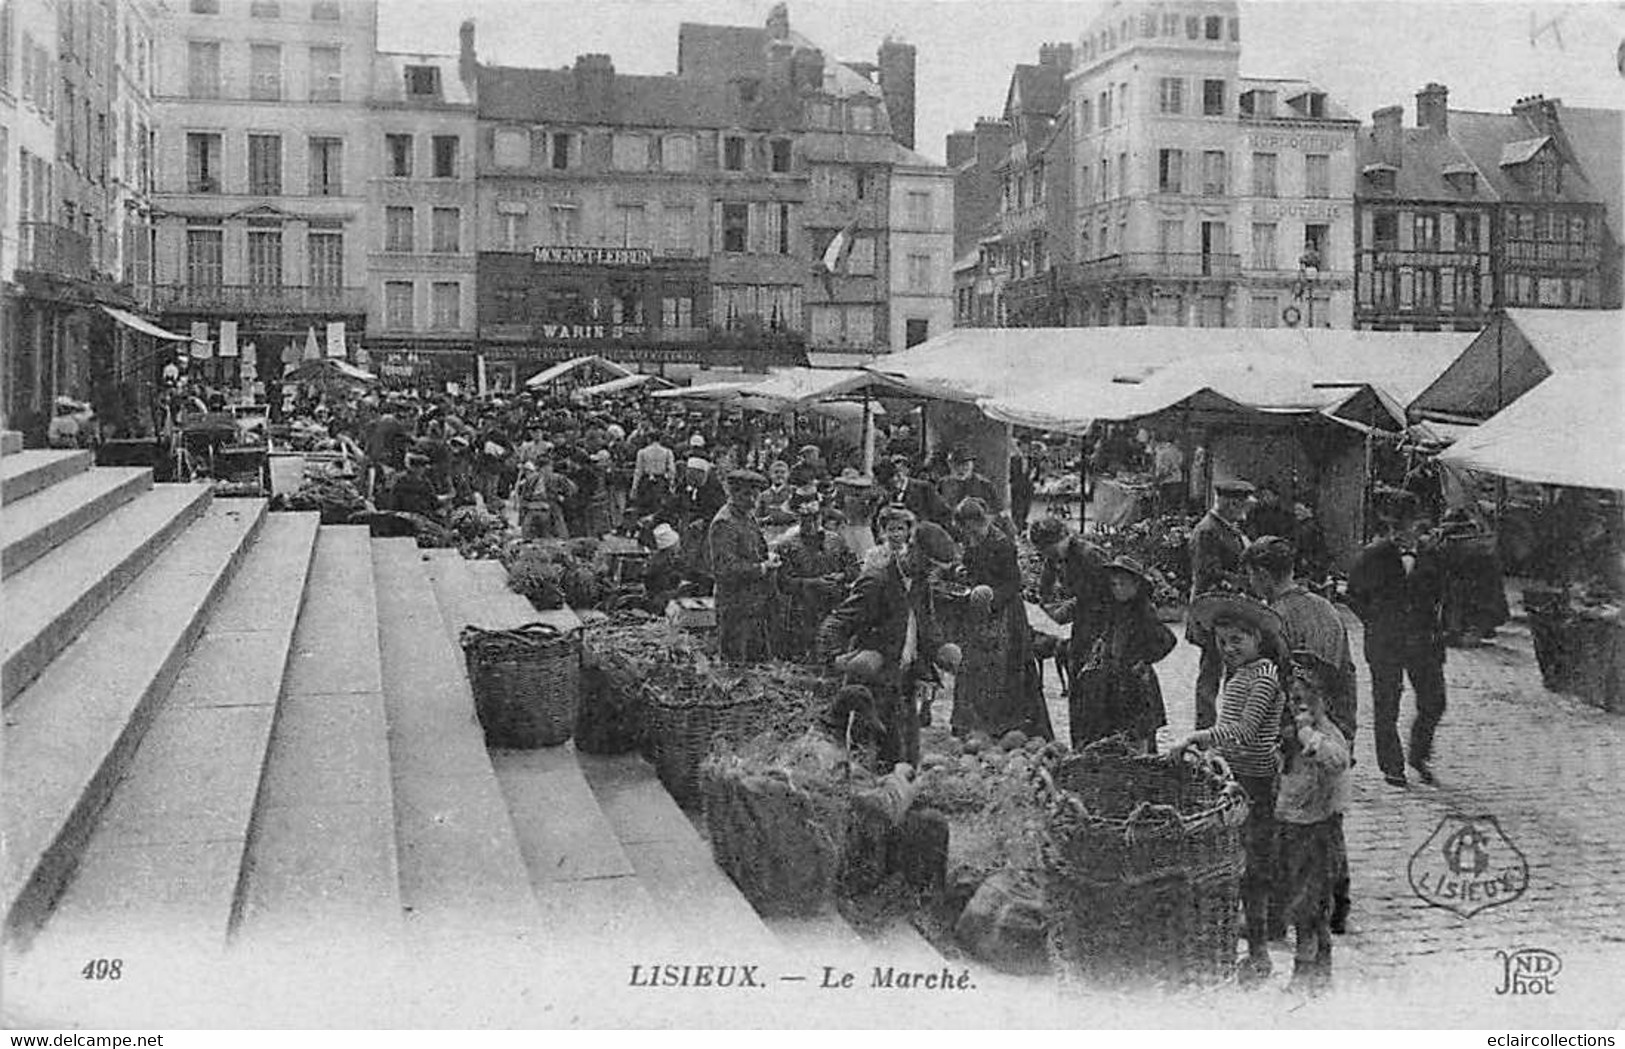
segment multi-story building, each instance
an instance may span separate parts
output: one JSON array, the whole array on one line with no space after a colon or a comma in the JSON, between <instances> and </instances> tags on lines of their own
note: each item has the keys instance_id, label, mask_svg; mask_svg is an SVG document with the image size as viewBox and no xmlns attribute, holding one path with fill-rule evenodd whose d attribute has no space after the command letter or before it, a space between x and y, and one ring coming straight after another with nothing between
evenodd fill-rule
<instances>
[{"instance_id":1,"label":"multi-story building","mask_svg":"<svg viewBox=\"0 0 1625 1049\"><path fill-rule=\"evenodd\" d=\"M1356 198L1358 279L1356 321L1360 327L1384 330L1478 330L1497 306L1617 307L1620 300L1619 237L1609 220L1609 207L1619 208L1619 112L1579 110L1575 115L1575 135L1571 137L1560 101L1534 97L1520 100L1508 114L1449 110L1447 87L1431 83L1417 93L1417 127L1405 128L1400 105L1378 110L1360 140L1361 177Z\"/></svg>"},{"instance_id":2,"label":"multi-story building","mask_svg":"<svg viewBox=\"0 0 1625 1049\"><path fill-rule=\"evenodd\" d=\"M151 202L155 134L152 96L157 74L156 38L159 26L157 6L150 0L120 0L113 137L114 171L111 177L113 196L108 228L122 232L112 238L117 272L122 274L140 308L150 308L152 293L152 262L153 232Z\"/></svg>"},{"instance_id":3,"label":"multi-story building","mask_svg":"<svg viewBox=\"0 0 1625 1049\"><path fill-rule=\"evenodd\" d=\"M1239 73L1241 27L1237 4L1228 0L1183 3L1118 1L1105 8L1082 35L1068 82L1074 149L1073 177L1076 263L1063 269L1059 283L1067 302L1067 323L1220 326L1285 323L1350 324L1352 225L1352 199L1354 121L1310 83L1245 79Z\"/></svg>"},{"instance_id":4,"label":"multi-story building","mask_svg":"<svg viewBox=\"0 0 1625 1049\"><path fill-rule=\"evenodd\" d=\"M539 70L481 66L478 91L478 327L488 381L498 387L520 380L540 364L591 352L642 365L788 363L796 360L789 335L803 329L807 267L800 216L808 178L794 145L799 115L788 83L733 85L700 79L617 75L609 55L583 55L570 70Z\"/></svg>"},{"instance_id":5,"label":"multi-story building","mask_svg":"<svg viewBox=\"0 0 1625 1049\"><path fill-rule=\"evenodd\" d=\"M373 114L372 130L381 163L367 174L367 316L365 348L371 365L384 379L433 385L468 380L475 348L476 314L475 88L474 27L471 22L462 25L460 55L379 53L374 61L370 103Z\"/></svg>"},{"instance_id":6,"label":"multi-story building","mask_svg":"<svg viewBox=\"0 0 1625 1049\"><path fill-rule=\"evenodd\" d=\"M950 170L913 154L893 161L890 172L888 240L889 285L886 290L889 336L877 350L896 350L916 345L953 327L953 304L951 295L953 179Z\"/></svg>"},{"instance_id":7,"label":"multi-story building","mask_svg":"<svg viewBox=\"0 0 1625 1049\"><path fill-rule=\"evenodd\" d=\"M193 335L198 368L207 379L226 385L272 382L314 342L319 353L350 353L367 320L365 277L373 231L367 227L369 176L386 143L369 100L377 32L376 0L175 0L163 19L155 112L157 133L154 203L157 214L154 309L167 329ZM432 160L427 141L421 157Z\"/></svg>"},{"instance_id":8,"label":"multi-story building","mask_svg":"<svg viewBox=\"0 0 1625 1049\"><path fill-rule=\"evenodd\" d=\"M120 53L121 27L144 11L129 0L13 0L0 9L0 150L5 159L0 211L6 217L0 244L0 268L11 283L0 318L7 423L40 440L56 397L92 401L104 421L120 418L116 368L123 340L105 306L128 310L136 305L124 278L125 205L141 206L122 186L118 162L120 85L138 75Z\"/></svg>"},{"instance_id":9,"label":"multi-story building","mask_svg":"<svg viewBox=\"0 0 1625 1049\"><path fill-rule=\"evenodd\" d=\"M994 274L995 293L1002 305L1003 324L1014 326L1051 326L1061 322L1052 266L1052 251L1056 241L1065 238L1073 217L1063 214L1050 194L1054 185L1069 181L1069 171L1057 170L1057 122L1067 110L1065 78L1072 66L1074 48L1069 44L1046 44L1041 47L1038 65L1016 65L1007 92L1004 119L1014 131L1010 148L996 170L1001 183L996 254L1000 263Z\"/></svg>"}]
</instances>

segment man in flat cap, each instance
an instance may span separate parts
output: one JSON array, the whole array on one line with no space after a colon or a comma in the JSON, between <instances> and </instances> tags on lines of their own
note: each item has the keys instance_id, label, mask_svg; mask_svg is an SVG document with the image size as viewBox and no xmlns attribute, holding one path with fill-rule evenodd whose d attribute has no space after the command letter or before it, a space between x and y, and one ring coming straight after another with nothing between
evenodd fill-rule
<instances>
[{"instance_id":1,"label":"man in flat cap","mask_svg":"<svg viewBox=\"0 0 1625 1049\"><path fill-rule=\"evenodd\" d=\"M1247 591L1247 581L1242 571L1241 557L1249 542L1241 527L1254 495L1254 487L1245 481L1229 480L1215 483L1214 505L1193 528L1188 542L1192 581L1191 598L1216 590ZM1210 632L1188 620L1185 639L1201 648L1196 694L1196 729L1211 728L1217 717L1216 702L1224 661Z\"/></svg>"},{"instance_id":2,"label":"man in flat cap","mask_svg":"<svg viewBox=\"0 0 1625 1049\"><path fill-rule=\"evenodd\" d=\"M767 479L755 471L740 469L732 471L727 477L727 501L711 520L706 542L711 572L714 578L720 653L725 660L753 662L768 658L769 651L768 631L775 591L774 573L779 561L770 555L762 529L753 517L757 496L767 485Z\"/></svg>"}]
</instances>

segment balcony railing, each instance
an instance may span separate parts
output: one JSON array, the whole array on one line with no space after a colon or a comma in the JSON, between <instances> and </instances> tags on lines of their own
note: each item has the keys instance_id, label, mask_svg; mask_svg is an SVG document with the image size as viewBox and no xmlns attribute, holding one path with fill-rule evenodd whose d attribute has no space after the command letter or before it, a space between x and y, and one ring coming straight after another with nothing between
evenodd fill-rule
<instances>
[{"instance_id":1,"label":"balcony railing","mask_svg":"<svg viewBox=\"0 0 1625 1049\"><path fill-rule=\"evenodd\" d=\"M1234 279L1240 273L1240 258L1237 254L1134 252L1117 254L1073 264L1072 271L1077 281L1094 281L1133 278Z\"/></svg>"},{"instance_id":2,"label":"balcony railing","mask_svg":"<svg viewBox=\"0 0 1625 1049\"><path fill-rule=\"evenodd\" d=\"M367 311L366 289L361 287L290 286L282 285L194 285L163 284L155 286L153 309L162 311L294 313L359 314Z\"/></svg>"},{"instance_id":3,"label":"balcony railing","mask_svg":"<svg viewBox=\"0 0 1625 1049\"><path fill-rule=\"evenodd\" d=\"M20 222L19 227L19 243L18 270L82 279L93 279L96 275L92 262L91 239L85 235L54 223L44 222Z\"/></svg>"}]
</instances>

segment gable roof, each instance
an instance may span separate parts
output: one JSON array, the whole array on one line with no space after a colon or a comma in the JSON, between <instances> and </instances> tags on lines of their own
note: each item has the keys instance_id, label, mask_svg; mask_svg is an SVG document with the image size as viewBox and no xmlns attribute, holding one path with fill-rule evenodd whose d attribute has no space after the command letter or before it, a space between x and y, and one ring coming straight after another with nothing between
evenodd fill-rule
<instances>
[{"instance_id":1,"label":"gable roof","mask_svg":"<svg viewBox=\"0 0 1625 1049\"><path fill-rule=\"evenodd\" d=\"M1364 198L1388 198L1406 200L1450 200L1492 202L1499 198L1494 186L1482 174L1464 150L1449 136L1428 128L1402 128L1400 142L1401 158L1397 168L1387 163L1377 145L1377 131L1371 127L1361 127L1356 135L1356 151L1362 175L1357 196ZM1460 188L1444 177L1446 172L1472 171L1480 174L1468 188ZM1377 170L1394 171L1394 190L1382 190L1368 175Z\"/></svg>"},{"instance_id":2,"label":"gable roof","mask_svg":"<svg viewBox=\"0 0 1625 1049\"><path fill-rule=\"evenodd\" d=\"M1568 142L1585 172L1586 177L1606 205L1609 223L1616 240L1625 240L1625 221L1620 210L1625 206L1625 180L1622 176L1622 165L1625 161L1625 114L1621 110L1564 106L1559 109L1559 117Z\"/></svg>"},{"instance_id":3,"label":"gable roof","mask_svg":"<svg viewBox=\"0 0 1625 1049\"><path fill-rule=\"evenodd\" d=\"M1500 199L1509 202L1534 201L1537 197L1518 175L1518 161L1512 161L1510 166L1503 166L1504 156L1530 158L1555 140L1543 134L1535 125L1520 115L1450 110L1448 114L1449 134L1476 165L1483 177L1492 184ZM1562 178L1557 200L1568 203L1600 203L1600 197L1586 179L1583 171L1570 167Z\"/></svg>"},{"instance_id":4,"label":"gable roof","mask_svg":"<svg viewBox=\"0 0 1625 1049\"><path fill-rule=\"evenodd\" d=\"M1536 138L1505 143L1502 147L1499 165L1504 166L1523 164L1534 158L1551 140L1550 136L1541 136Z\"/></svg>"}]
</instances>

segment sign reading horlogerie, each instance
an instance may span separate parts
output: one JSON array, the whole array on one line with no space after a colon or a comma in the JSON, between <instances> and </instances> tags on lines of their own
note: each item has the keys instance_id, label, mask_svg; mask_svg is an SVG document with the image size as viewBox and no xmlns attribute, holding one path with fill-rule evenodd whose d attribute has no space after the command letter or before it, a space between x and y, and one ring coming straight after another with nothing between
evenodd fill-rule
<instances>
[{"instance_id":1,"label":"sign reading horlogerie","mask_svg":"<svg viewBox=\"0 0 1625 1049\"><path fill-rule=\"evenodd\" d=\"M533 250L533 262L548 264L616 266L646 266L652 262L653 254L649 248L549 246L535 246Z\"/></svg>"}]
</instances>

